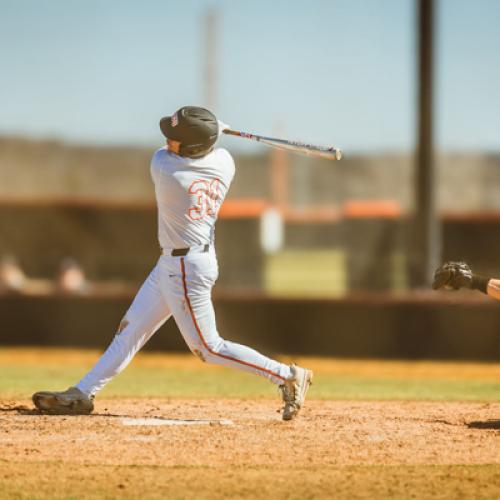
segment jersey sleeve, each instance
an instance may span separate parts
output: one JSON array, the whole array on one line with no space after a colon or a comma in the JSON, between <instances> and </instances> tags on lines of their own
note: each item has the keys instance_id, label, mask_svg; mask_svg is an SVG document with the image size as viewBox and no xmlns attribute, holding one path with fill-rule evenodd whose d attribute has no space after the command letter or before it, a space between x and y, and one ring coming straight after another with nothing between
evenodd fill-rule
<instances>
[{"instance_id":1,"label":"jersey sleeve","mask_svg":"<svg viewBox=\"0 0 500 500\"><path fill-rule=\"evenodd\" d=\"M221 148L220 151L222 157L222 161L224 166L224 170L226 174L229 181L230 183L233 179L235 174L235 163L233 158L231 154L225 149Z\"/></svg>"},{"instance_id":2,"label":"jersey sleeve","mask_svg":"<svg viewBox=\"0 0 500 500\"><path fill-rule=\"evenodd\" d=\"M151 159L150 166L150 174L153 181L154 183L156 180L159 165L158 164L160 155L161 155L164 148L159 148L153 155Z\"/></svg>"}]
</instances>

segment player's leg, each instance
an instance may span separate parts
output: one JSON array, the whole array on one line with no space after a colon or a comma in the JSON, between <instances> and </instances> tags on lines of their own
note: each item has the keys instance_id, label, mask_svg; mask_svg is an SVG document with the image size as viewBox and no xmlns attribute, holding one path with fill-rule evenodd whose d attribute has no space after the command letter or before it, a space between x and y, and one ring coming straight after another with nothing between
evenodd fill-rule
<instances>
[{"instance_id":1,"label":"player's leg","mask_svg":"<svg viewBox=\"0 0 500 500\"><path fill-rule=\"evenodd\" d=\"M159 282L159 268L156 266L141 287L130 307L121 321L114 339L90 372L86 374L76 386L80 390L86 394L93 395L104 387L109 381L126 367L135 355L151 337L171 316L171 312L160 289Z\"/></svg>"},{"instance_id":2,"label":"player's leg","mask_svg":"<svg viewBox=\"0 0 500 500\"><path fill-rule=\"evenodd\" d=\"M313 372L295 365L289 366L267 357L248 347L222 339L217 332L214 310L211 299L211 289L217 277L217 264L214 254L207 253L178 259L167 257L160 259L159 264L162 268L161 277L161 286L181 333L192 351L205 361L238 369L263 376L279 386L284 404L282 416L283 420L290 420L296 417L304 403L307 391L312 381Z\"/></svg>"},{"instance_id":3,"label":"player's leg","mask_svg":"<svg viewBox=\"0 0 500 500\"><path fill-rule=\"evenodd\" d=\"M161 286L179 329L192 352L205 361L234 368L263 376L275 384L282 385L293 376L290 366L284 364L265 356L253 349L246 346L222 339L217 330L214 310L211 299L211 290L217 276L217 270L215 258L206 253L197 255L190 258L174 258L168 257L160 260L160 265L166 268L161 274Z\"/></svg>"},{"instance_id":4,"label":"player's leg","mask_svg":"<svg viewBox=\"0 0 500 500\"><path fill-rule=\"evenodd\" d=\"M122 320L113 341L92 369L76 386L62 392L41 391L32 395L36 408L53 413L80 413L87 414L92 411L94 394L126 367L136 353L171 315L159 286L158 267L155 267L140 289L129 309Z\"/></svg>"}]
</instances>

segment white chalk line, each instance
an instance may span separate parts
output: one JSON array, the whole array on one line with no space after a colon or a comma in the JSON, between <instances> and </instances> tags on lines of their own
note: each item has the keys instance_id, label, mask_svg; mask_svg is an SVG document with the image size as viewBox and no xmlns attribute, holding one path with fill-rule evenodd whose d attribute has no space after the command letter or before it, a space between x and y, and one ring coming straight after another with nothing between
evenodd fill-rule
<instances>
[{"instance_id":1,"label":"white chalk line","mask_svg":"<svg viewBox=\"0 0 500 500\"><path fill-rule=\"evenodd\" d=\"M172 419L156 418L122 418L121 423L126 426L172 426L195 425L234 425L233 421L228 419L216 420L192 419Z\"/></svg>"}]
</instances>

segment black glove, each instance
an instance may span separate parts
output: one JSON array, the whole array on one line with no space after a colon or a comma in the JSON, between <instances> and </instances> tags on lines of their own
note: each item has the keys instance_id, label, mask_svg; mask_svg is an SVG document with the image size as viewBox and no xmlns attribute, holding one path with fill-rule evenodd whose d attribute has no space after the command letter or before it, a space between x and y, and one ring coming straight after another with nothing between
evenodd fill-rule
<instances>
[{"instance_id":1,"label":"black glove","mask_svg":"<svg viewBox=\"0 0 500 500\"><path fill-rule=\"evenodd\" d=\"M442 289L453 290L457 290L461 288L472 288L473 276L472 270L470 268L465 262L454 262L447 262L442 265L435 271L432 286L434 290Z\"/></svg>"},{"instance_id":2,"label":"black glove","mask_svg":"<svg viewBox=\"0 0 500 500\"><path fill-rule=\"evenodd\" d=\"M449 261L442 265L435 271L432 286L434 290L442 289L451 290L456 290L463 288L476 289L486 294L487 294L488 284L491 279L477 274L474 274L468 264L464 262L457 262Z\"/></svg>"}]
</instances>

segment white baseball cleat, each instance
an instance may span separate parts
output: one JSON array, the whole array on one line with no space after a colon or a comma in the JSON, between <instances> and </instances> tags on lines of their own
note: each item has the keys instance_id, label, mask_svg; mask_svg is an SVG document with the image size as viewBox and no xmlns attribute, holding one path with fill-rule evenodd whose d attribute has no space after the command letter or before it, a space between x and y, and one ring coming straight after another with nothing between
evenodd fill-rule
<instances>
[{"instance_id":1,"label":"white baseball cleat","mask_svg":"<svg viewBox=\"0 0 500 500\"><path fill-rule=\"evenodd\" d=\"M33 394L32 399L37 409L45 413L60 415L89 415L94 409L93 401L94 397L86 395L76 387L71 387L65 391L59 392L42 391Z\"/></svg>"},{"instance_id":2,"label":"white baseball cleat","mask_svg":"<svg viewBox=\"0 0 500 500\"><path fill-rule=\"evenodd\" d=\"M290 366L293 378L287 381L282 385L279 386L282 396L283 401L285 404L282 416L283 420L292 420L298 413L304 403L307 391L312 382L313 376L313 372L293 364Z\"/></svg>"}]
</instances>

